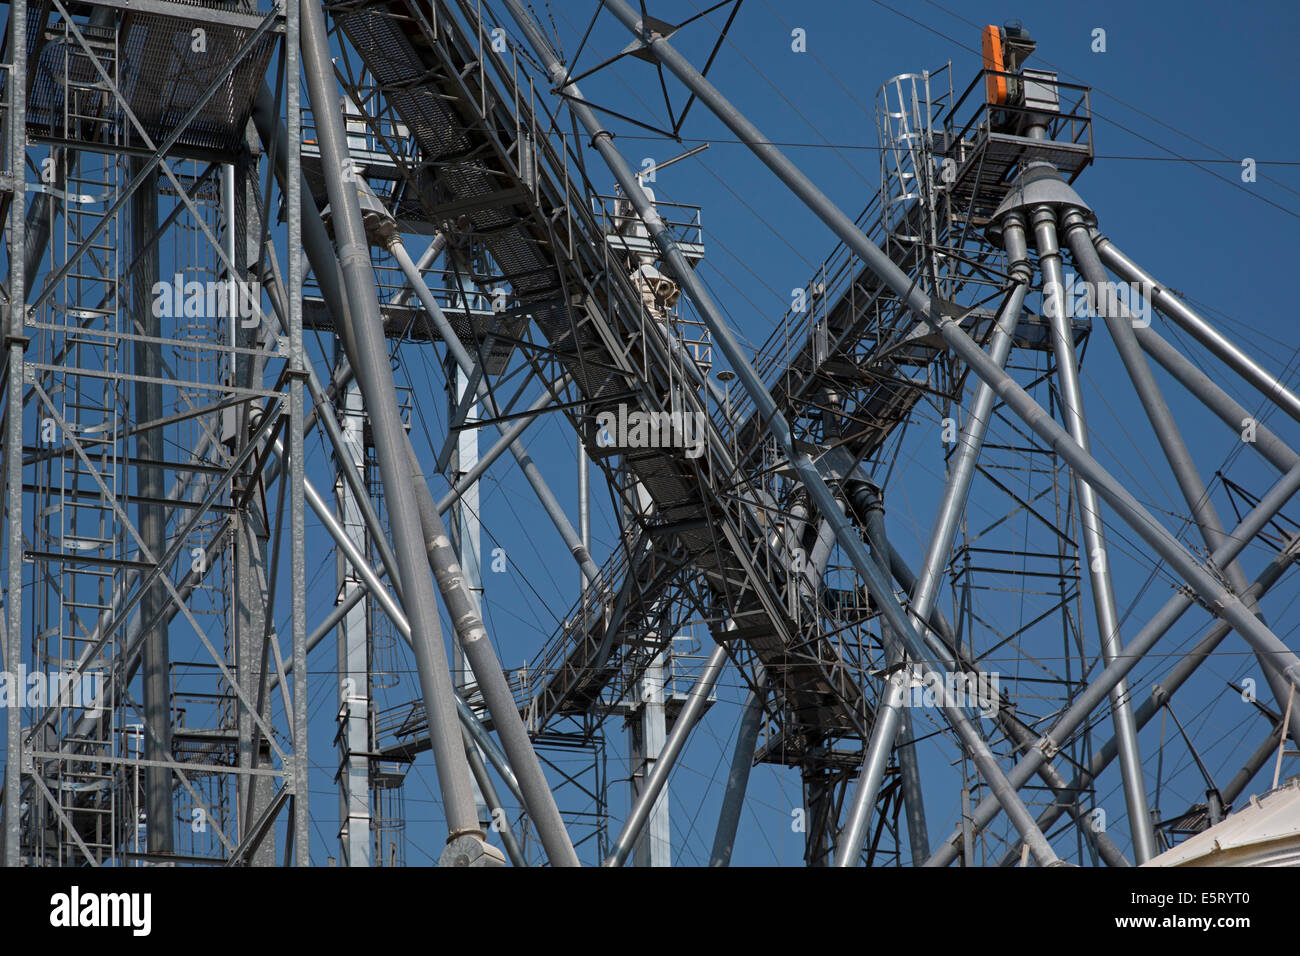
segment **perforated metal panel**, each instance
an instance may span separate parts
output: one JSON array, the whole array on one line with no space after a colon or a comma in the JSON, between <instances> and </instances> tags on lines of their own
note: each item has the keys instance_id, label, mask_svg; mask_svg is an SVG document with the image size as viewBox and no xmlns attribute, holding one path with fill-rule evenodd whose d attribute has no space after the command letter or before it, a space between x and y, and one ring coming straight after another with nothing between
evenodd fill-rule
<instances>
[{"instance_id":1,"label":"perforated metal panel","mask_svg":"<svg viewBox=\"0 0 1300 956\"><path fill-rule=\"evenodd\" d=\"M98 59L117 62L117 69L105 69L116 81L123 100L155 144L162 140L210 88L252 34L253 28L203 20L202 8L233 9L229 4L188 3L175 6L195 9L195 19L137 12L124 12L116 29L83 25L77 28ZM148 146L113 95L82 43L58 20L51 24L48 3L29 4L29 51L34 57L30 71L28 130L35 135L60 136L65 109L81 116L88 112L84 90L81 103L69 103L63 81L65 75L78 85L99 87L99 119L120 126L122 145L144 149ZM263 81L277 37L270 31L258 39L247 56L227 76L178 139L174 151L182 156L187 149L234 153L241 144L255 95ZM192 31L202 29L201 39Z\"/></svg>"}]
</instances>

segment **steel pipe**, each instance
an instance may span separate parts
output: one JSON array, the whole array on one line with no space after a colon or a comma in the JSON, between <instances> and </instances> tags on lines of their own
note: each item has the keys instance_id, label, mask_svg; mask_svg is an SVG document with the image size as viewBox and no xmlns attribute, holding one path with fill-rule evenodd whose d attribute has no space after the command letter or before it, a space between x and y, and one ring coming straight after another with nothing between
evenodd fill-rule
<instances>
[{"instance_id":1,"label":"steel pipe","mask_svg":"<svg viewBox=\"0 0 1300 956\"><path fill-rule=\"evenodd\" d=\"M1255 422L1254 442L1246 442L1281 473L1289 470L1300 457L1275 434L1260 422L1207 375L1166 341L1151 327L1139 326L1134 329L1140 346L1186 389L1227 425L1239 437L1249 422Z\"/></svg>"},{"instance_id":2,"label":"steel pipe","mask_svg":"<svg viewBox=\"0 0 1300 956\"><path fill-rule=\"evenodd\" d=\"M1103 302L1099 291L1108 287L1108 277L1090 237L1082 215L1073 210L1064 217L1067 236L1077 266L1085 281L1093 311L1104 319L1153 429L1204 542L1211 552L1222 545L1226 534L1221 519L1143 354L1134 332L1134 318L1116 295ZM1255 652L1275 700L1283 710L1292 687L1276 671L1272 661ZM1235 594L1244 595L1248 587L1247 579L1238 561L1232 561L1222 570ZM1290 736L1300 746L1300 713L1295 713L1290 723ZM1256 615L1260 614L1257 602L1245 599L1246 606Z\"/></svg>"},{"instance_id":3,"label":"steel pipe","mask_svg":"<svg viewBox=\"0 0 1300 956\"><path fill-rule=\"evenodd\" d=\"M902 711L908 680L903 667L888 678L885 693L877 706L875 723L851 804L847 821L838 838L834 867L851 867L857 860L865 840L872 810L901 724Z\"/></svg>"},{"instance_id":4,"label":"steel pipe","mask_svg":"<svg viewBox=\"0 0 1300 956\"><path fill-rule=\"evenodd\" d=\"M1011 771L1009 777L1014 786L1021 786L1035 771L1038 765L1055 756L1064 740L1079 727L1119 680L1126 676L1193 603L1193 597L1184 590L1172 596L1139 632L1116 659L1105 667L1101 674L1079 694L1051 728ZM1275 484L1229 535L1224 547L1213 553L1212 560L1219 566L1235 559L1250 540L1263 529L1300 488L1300 464ZM960 830L940 847L925 865L945 866L956 858L961 838ZM972 823L976 828L985 826L997 814L997 802L987 798L973 810ZM1231 628L1231 622L1223 621L1224 633Z\"/></svg>"},{"instance_id":5,"label":"steel pipe","mask_svg":"<svg viewBox=\"0 0 1300 956\"><path fill-rule=\"evenodd\" d=\"M1162 284L1121 251L1106 236L1096 233L1094 239L1095 247L1103 262L1128 282L1141 287L1144 295L1155 308L1190 334L1215 355L1294 419L1300 422L1300 398L1264 367L1173 294Z\"/></svg>"},{"instance_id":6,"label":"steel pipe","mask_svg":"<svg viewBox=\"0 0 1300 956\"><path fill-rule=\"evenodd\" d=\"M729 867L754 757L757 741L762 724L767 687L766 671L760 665L755 676L755 686L751 688L744 705L716 831L709 866L714 867Z\"/></svg>"},{"instance_id":7,"label":"steel pipe","mask_svg":"<svg viewBox=\"0 0 1300 956\"><path fill-rule=\"evenodd\" d=\"M959 435L958 443L925 555L910 593L912 617L918 623L927 619L935 601L942 573L950 558L952 545L960 517L964 511L996 397L994 390L987 382L979 382L967 419ZM1014 212L1003 221L1003 241L1010 262L1013 285L998 314L994 331L988 350L990 359L1000 367L1004 366L1010 353L1032 275L1028 261L1024 219Z\"/></svg>"},{"instance_id":8,"label":"steel pipe","mask_svg":"<svg viewBox=\"0 0 1300 956\"><path fill-rule=\"evenodd\" d=\"M902 707L899 713L899 730L895 735L910 847L914 864L930 856L928 832L923 801L923 792L910 708ZM867 539L881 575L888 581L892 547L885 531L883 500L878 488L866 481L849 486L849 491L855 510L863 521ZM896 636L885 627L882 631L888 663L892 666L904 665L905 656ZM865 828L870 812L869 807L858 832L854 832L853 837L857 842L847 854L841 853L839 858L851 861L857 858L866 832ZM866 785L865 773L859 787ZM873 787L878 793L878 779ZM923 628L918 625L918 633L923 633ZM886 706L890 692L887 687Z\"/></svg>"},{"instance_id":9,"label":"steel pipe","mask_svg":"<svg viewBox=\"0 0 1300 956\"><path fill-rule=\"evenodd\" d=\"M688 699L650 773L610 853L602 865L609 867L621 866L632 849L664 787L692 729L703 712L709 696L726 661L726 646L717 643L691 690Z\"/></svg>"},{"instance_id":10,"label":"steel pipe","mask_svg":"<svg viewBox=\"0 0 1300 956\"><path fill-rule=\"evenodd\" d=\"M301 2L303 68L317 126L323 169L332 212L345 293L352 314L345 319L357 346L349 354L365 399L389 510L401 585L412 620L413 643L427 715L431 743L451 839L463 835L483 835L478 823L467 761L455 727L455 705L434 591L420 530L419 511L411 485L405 435L387 355L375 281L357 195L345 176L348 152L321 4L316 0Z\"/></svg>"},{"instance_id":11,"label":"steel pipe","mask_svg":"<svg viewBox=\"0 0 1300 956\"><path fill-rule=\"evenodd\" d=\"M1072 331L1072 317L1065 314L1065 291L1055 212L1051 206L1039 206L1032 215L1044 291L1044 298L1065 421L1073 441L1086 452L1091 449ZM1110 560L1100 503L1093 485L1076 473L1075 482L1080 524L1102 658L1108 664L1115 659L1121 646L1120 627L1110 568ZM1119 748L1121 777L1135 856L1139 866L1158 852L1127 684L1121 680L1110 692L1111 713Z\"/></svg>"},{"instance_id":12,"label":"steel pipe","mask_svg":"<svg viewBox=\"0 0 1300 956\"><path fill-rule=\"evenodd\" d=\"M475 780L492 815L492 829L500 834L505 852L515 867L528 867L527 860L509 824L505 809L492 782L474 741L466 729L462 725L462 732L467 760Z\"/></svg>"},{"instance_id":13,"label":"steel pipe","mask_svg":"<svg viewBox=\"0 0 1300 956\"><path fill-rule=\"evenodd\" d=\"M515 701L490 642L477 605L470 593L461 567L413 452L408 445L409 462L428 562L433 569L437 584L466 660L469 664L524 796L524 805L537 829L539 837L553 866L580 866L579 861Z\"/></svg>"},{"instance_id":14,"label":"steel pipe","mask_svg":"<svg viewBox=\"0 0 1300 956\"><path fill-rule=\"evenodd\" d=\"M1191 676L1231 631L1231 627L1222 621L1216 621L1202 638L1152 690L1151 695L1136 709L1135 718L1138 729L1142 728L1158 713L1165 703ZM1114 759L1117 753L1116 741L1113 737L1101 747L1096 749L1086 767L1075 775L1064 789L1067 796L1046 809L1037 819L1044 831L1051 827L1063 812L1077 806L1077 796L1093 783ZM1296 535L1287 546L1276 556L1256 579L1245 594L1256 600L1261 599L1294 563L1300 551L1300 535ZM1003 859L1002 866L1011 865L1010 859ZM1225 787L1224 800L1231 803Z\"/></svg>"}]
</instances>

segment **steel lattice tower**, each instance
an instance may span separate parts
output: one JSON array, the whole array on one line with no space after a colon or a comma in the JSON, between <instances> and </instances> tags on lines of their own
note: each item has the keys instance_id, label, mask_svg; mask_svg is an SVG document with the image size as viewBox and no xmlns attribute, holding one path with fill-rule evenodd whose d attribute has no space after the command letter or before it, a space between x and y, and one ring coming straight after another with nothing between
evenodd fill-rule
<instances>
[{"instance_id":1,"label":"steel lattice tower","mask_svg":"<svg viewBox=\"0 0 1300 956\"><path fill-rule=\"evenodd\" d=\"M320 864L320 821L330 862L363 867L432 860L448 865L670 864L679 802L667 785L694 729L739 687L709 864L730 863L753 767L767 765L793 781L803 860L810 865L1143 864L1222 821L1272 765L1271 802L1296 799L1279 781L1287 739L1300 745L1300 660L1288 645L1288 609L1262 600L1291 568L1300 532L1284 513L1300 483L1300 457L1263 422L1270 411L1300 422L1300 396L1114 243L1084 189L1094 154L1090 90L1028 65L1035 44L1020 26L984 29L984 61L895 76L875 92L878 188L855 219L842 211L706 77L741 3L727 4L702 73L672 44L679 25L603 0L571 59L521 0L322 2L315 0L45 0L7 4L0 216L4 216L5 865ZM615 69L685 91L823 222L838 240L764 343L748 349L703 278L705 211L655 195L655 173L703 148L639 170L606 126L629 122L679 144L689 106L661 130L640 106L588 100L579 87ZM521 662L488 598L507 551L490 526L489 479L509 467L535 501L572 589ZM1248 651L1263 724L1230 782L1214 781L1173 697L1222 646ZM1097 451L1088 413L1119 400L1154 431L1174 501L1155 500ZM1169 718L1205 783L1205 799L1171 813L1148 786L1155 760L1141 729ZM1241 438L1256 471L1207 474L1195 459L1206 425L1183 420L1188 402ZM1245 406L1187 355L1189 339L1258 392L1267 413ZM1099 340L1118 355L1121 386L1095 395L1082 361ZM913 436L928 428L934 494L907 479ZM1204 629L1148 676L1156 645L1185 617ZM896 503L925 494L924 536L908 542ZM437 803L434 839L409 806ZM337 792L336 810L310 788L313 774ZM427 799L411 784L413 767L437 782ZM598 502L615 540L592 533Z\"/></svg>"}]
</instances>

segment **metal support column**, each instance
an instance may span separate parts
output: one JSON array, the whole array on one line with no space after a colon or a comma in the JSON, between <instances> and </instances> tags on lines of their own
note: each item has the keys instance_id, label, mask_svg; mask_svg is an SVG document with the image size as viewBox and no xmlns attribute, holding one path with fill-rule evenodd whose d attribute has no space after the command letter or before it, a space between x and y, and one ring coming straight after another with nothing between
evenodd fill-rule
<instances>
[{"instance_id":1,"label":"metal support column","mask_svg":"<svg viewBox=\"0 0 1300 956\"><path fill-rule=\"evenodd\" d=\"M888 761L900 726L908 678L905 667L889 675L885 692L877 705L875 723L856 786L845 825L840 834L834 863L835 867L850 867L856 862L867 834L867 829Z\"/></svg>"},{"instance_id":2,"label":"metal support column","mask_svg":"<svg viewBox=\"0 0 1300 956\"><path fill-rule=\"evenodd\" d=\"M899 769L911 850L914 864L930 856L918 757L915 750L910 709L901 702L894 704L894 688L888 683L880 706L898 710L898 725L890 744L897 742ZM876 773L869 745L848 823L842 835L835 866L851 866L860 854L872 806L878 793L886 764L880 764L879 775L873 779L867 773ZM847 487L855 512L863 523L872 554L882 575L889 578L892 549L885 531L883 499L879 489L869 482L854 480ZM892 667L905 668L910 679L910 666L896 636L885 627L882 636L887 662ZM887 728L873 727L871 743L875 743L878 733L888 732ZM871 801L865 806L858 806L863 798ZM919 623L917 633L925 633ZM903 682L905 688L911 684L909 679ZM868 798L863 791L871 791ZM899 681L904 679L900 670Z\"/></svg>"},{"instance_id":3,"label":"metal support column","mask_svg":"<svg viewBox=\"0 0 1300 956\"><path fill-rule=\"evenodd\" d=\"M308 694L305 523L305 453L303 437L304 409L303 381L307 364L302 335L302 258L296 251L302 247L301 185L300 166L301 123L299 68L300 44L306 44L304 10L315 7L315 0L285 0L285 75L287 123L287 152L285 156L288 184L285 196L287 216L286 248L290 250L288 283L289 311L289 419L290 576L291 598L291 655L296 671L293 687L293 831L296 865L310 866L309 772L311 764L308 749L309 698Z\"/></svg>"},{"instance_id":4,"label":"metal support column","mask_svg":"<svg viewBox=\"0 0 1300 956\"><path fill-rule=\"evenodd\" d=\"M481 614L482 572L482 550L479 489L479 482L468 485L452 505L450 520L453 546L465 579L465 585ZM476 467L478 460L478 403L471 402L461 423L464 427L457 433L448 469L449 477L454 477L453 485L458 484L466 473ZM464 697L466 688L473 682L457 639L454 644L453 669L457 688ZM448 380L453 385L451 406L453 410L460 404L471 381L462 369L448 368Z\"/></svg>"},{"instance_id":5,"label":"metal support column","mask_svg":"<svg viewBox=\"0 0 1300 956\"><path fill-rule=\"evenodd\" d=\"M479 482L469 483L452 505L451 524L452 546L463 575L465 588L481 618L482 570L482 551L479 492ZM456 485L467 472L477 465L479 448L478 437L478 403L471 401L460 424L464 426L455 436L447 473ZM474 681L458 634L453 633L452 656L453 683L462 699L468 699ZM449 362L447 378L450 388L449 413L454 415L471 383L470 375ZM484 792L475 778L475 802L480 822L486 827L491 824L491 811ZM469 759L473 770L473 756Z\"/></svg>"},{"instance_id":6,"label":"metal support column","mask_svg":"<svg viewBox=\"0 0 1300 956\"><path fill-rule=\"evenodd\" d=\"M589 460L582 442L576 442L577 459L577 490L579 525L578 529L580 542L590 554L590 491ZM588 589L587 575L579 571L579 591L584 599Z\"/></svg>"},{"instance_id":7,"label":"metal support column","mask_svg":"<svg viewBox=\"0 0 1300 956\"><path fill-rule=\"evenodd\" d=\"M930 855L929 835L924 806L924 792L920 772L920 761L916 749L916 737L910 708L904 706L900 715L900 730L896 743L912 864L916 866ZM901 664L902 655L901 648L896 648L894 655Z\"/></svg>"},{"instance_id":8,"label":"metal support column","mask_svg":"<svg viewBox=\"0 0 1300 956\"><path fill-rule=\"evenodd\" d=\"M234 569L234 646L236 674L243 687L264 688L268 663L269 638L273 632L267 621L269 577L265 552L269 531L260 495L252 495L243 509L231 516ZM232 228L226 253L234 265L236 281L256 282L249 269L259 260L263 218L257 166L253 164L251 150L245 148L233 173L234 205L227 213L227 226ZM241 842L247 839L274 798L275 780L267 775L238 774L236 783L237 833ZM241 704L236 707L235 725L238 736L237 764L242 770L270 764L270 750L251 712ZM235 360L235 383L242 388L260 388L263 384L265 357L240 353ZM241 348L259 348L267 337L261 325L240 321L235 326L235 344ZM246 858L250 866L271 866L275 864L275 842L263 838ZM232 440L250 433L250 409L247 404L224 412L236 422ZM270 695L263 690L255 699L263 724L271 724ZM251 465L238 479L243 487L256 480ZM290 320L286 304L281 324L287 330ZM173 605L163 616L169 621L176 610ZM183 584L179 591L184 598L190 593ZM203 448L197 448L195 458L203 454ZM251 132L245 141L252 142Z\"/></svg>"},{"instance_id":9,"label":"metal support column","mask_svg":"<svg viewBox=\"0 0 1300 956\"><path fill-rule=\"evenodd\" d=\"M764 712L764 703L768 689L765 670L760 666L755 676L756 686L750 690L745 702L739 727L710 859L710 867L729 867L733 850Z\"/></svg>"},{"instance_id":10,"label":"metal support column","mask_svg":"<svg viewBox=\"0 0 1300 956\"><path fill-rule=\"evenodd\" d=\"M1243 378L1294 419L1300 422L1300 398L1271 373L1215 328L1115 246L1108 238L1098 235L1094 241L1102 262L1126 281L1140 287L1153 306L1191 335Z\"/></svg>"},{"instance_id":11,"label":"metal support column","mask_svg":"<svg viewBox=\"0 0 1300 956\"><path fill-rule=\"evenodd\" d=\"M371 421L389 512L403 595L411 618L413 640L435 762L451 839L465 836L482 838L475 809L468 765L459 739L451 681L412 483L408 441L399 415L391 368L388 362L376 287L356 190L345 174L348 153L322 9L318 0L301 2L303 58L308 91L312 101L350 315L346 317L358 348L349 358L355 368ZM286 203L291 213L300 207L294 197ZM290 123L297 116L291 106ZM307 670L303 661L299 675Z\"/></svg>"},{"instance_id":12,"label":"metal support column","mask_svg":"<svg viewBox=\"0 0 1300 956\"><path fill-rule=\"evenodd\" d=\"M630 722L629 759L631 763L630 787L633 807L637 803L662 755L667 741L667 719L665 695L666 655L660 652L646 668L638 684L639 705ZM671 826L668 793L666 788L654 801L647 821L636 843L633 856L634 864L639 867L671 867Z\"/></svg>"},{"instance_id":13,"label":"metal support column","mask_svg":"<svg viewBox=\"0 0 1300 956\"><path fill-rule=\"evenodd\" d=\"M1124 364L1207 549L1212 551L1224 544L1225 532L1222 521L1142 352L1134 331L1134 318L1116 297L1101 298L1100 291L1109 288L1108 277L1090 237L1083 217L1076 211L1066 214L1063 225L1077 266L1086 281L1094 312L1104 319ZM1261 669L1279 707L1284 711L1292 686L1277 673L1272 661L1256 652ZM1232 561L1223 571L1235 594L1244 596L1249 585L1239 561ZM1288 730L1294 742L1300 745L1300 713L1294 713ZM1242 597L1253 614L1260 615L1258 602Z\"/></svg>"},{"instance_id":14,"label":"metal support column","mask_svg":"<svg viewBox=\"0 0 1300 956\"><path fill-rule=\"evenodd\" d=\"M726 661L726 647L717 643L692 688L687 702L675 724L673 730L646 781L609 855L602 865L618 867L624 863L666 784L673 767L682 750L691 731L703 712L710 694Z\"/></svg>"},{"instance_id":15,"label":"metal support column","mask_svg":"<svg viewBox=\"0 0 1300 956\"><path fill-rule=\"evenodd\" d=\"M144 768L148 852L163 854L173 852L172 771L162 764L171 760L170 637L167 622L158 619L160 610L169 600L162 582L154 582L139 601L139 612L144 621L159 620L143 634L143 679L144 757L155 763ZM140 188L131 196L130 215L131 250L136 264L131 277L131 308L133 332L138 336L133 345L133 365L136 376L132 411L137 421L152 422L163 418L161 320L153 308L153 288L159 280L159 258L154 236L158 226L158 172L148 172ZM166 509L156 502L164 500L166 485L162 468L150 463L166 460L163 428L155 427L138 431L135 436L137 509L139 539L152 555L161 555L167 550ZM145 161L137 158L131 162L132 180L142 173Z\"/></svg>"},{"instance_id":16,"label":"metal support column","mask_svg":"<svg viewBox=\"0 0 1300 956\"><path fill-rule=\"evenodd\" d=\"M1032 210L1032 219L1043 282L1044 298L1065 421L1072 439L1087 452L1091 448L1079 377L1070 316L1065 315L1065 289L1054 209L1045 205ZM1122 645L1102 512L1094 487L1076 473L1075 480L1080 522L1102 657L1107 664L1114 660ZM1140 865L1158 853L1154 828L1150 813L1127 682L1119 682L1110 694L1112 717L1120 747L1120 767L1136 861Z\"/></svg>"},{"instance_id":17,"label":"metal support column","mask_svg":"<svg viewBox=\"0 0 1300 956\"><path fill-rule=\"evenodd\" d=\"M369 601L363 597L344 616L337 631L339 744L342 761L339 771L341 842L341 858L344 865L356 867L372 866L372 845L369 767L371 708L369 634ZM342 473L348 467L364 477L366 470L366 452L363 439L365 423L364 410L359 388L353 384L345 390L339 402L345 460L339 464L340 476L334 487L339 526L359 555L366 556L368 536L358 500ZM354 589L363 589L358 572L341 553L337 558L338 599L345 602Z\"/></svg>"},{"instance_id":18,"label":"metal support column","mask_svg":"<svg viewBox=\"0 0 1300 956\"><path fill-rule=\"evenodd\" d=\"M13 193L9 213L8 257L9 261L8 294L3 347L6 361L4 448L6 585L5 589L6 641L5 668L17 672L22 662L23 602L23 406L26 280L24 269L26 194L26 47L28 3L10 3L8 30L9 71L7 88L9 96L5 131ZM22 708L5 707L6 757L4 792L4 865L18 866L21 856L21 787L23 744L21 732Z\"/></svg>"},{"instance_id":19,"label":"metal support column","mask_svg":"<svg viewBox=\"0 0 1300 956\"><path fill-rule=\"evenodd\" d=\"M552 866L576 866L580 864L513 696L492 646L477 605L467 585L439 513L408 443L407 450L428 565L432 568L447 611L512 768L517 777L527 811L532 819Z\"/></svg>"},{"instance_id":20,"label":"metal support column","mask_svg":"<svg viewBox=\"0 0 1300 956\"><path fill-rule=\"evenodd\" d=\"M979 382L966 421L961 430L946 484L923 561L910 594L912 619L919 626L928 619L937 597L942 571L949 561L953 542L961 515L964 511L997 394L988 382ZM1000 310L988 351L990 359L1001 369L1006 364L1032 277L1032 269L1028 261L1024 219L1017 213L1011 213L1002 221L1004 246L1008 257L1013 285Z\"/></svg>"}]
</instances>

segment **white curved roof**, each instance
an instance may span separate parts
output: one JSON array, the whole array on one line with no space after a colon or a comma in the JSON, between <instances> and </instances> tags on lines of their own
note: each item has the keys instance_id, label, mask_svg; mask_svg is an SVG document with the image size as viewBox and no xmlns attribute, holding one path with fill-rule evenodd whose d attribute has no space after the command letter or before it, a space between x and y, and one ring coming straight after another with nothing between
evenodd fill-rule
<instances>
[{"instance_id":1,"label":"white curved roof","mask_svg":"<svg viewBox=\"0 0 1300 956\"><path fill-rule=\"evenodd\" d=\"M1260 796L1252 796L1245 807L1209 829L1190 838L1143 865L1154 867L1192 866L1300 866L1300 776L1275 790Z\"/></svg>"}]
</instances>

